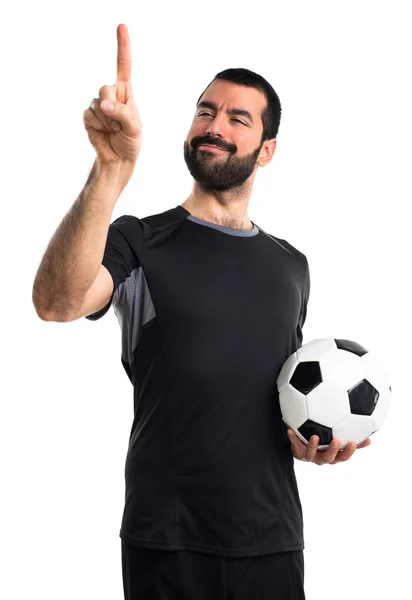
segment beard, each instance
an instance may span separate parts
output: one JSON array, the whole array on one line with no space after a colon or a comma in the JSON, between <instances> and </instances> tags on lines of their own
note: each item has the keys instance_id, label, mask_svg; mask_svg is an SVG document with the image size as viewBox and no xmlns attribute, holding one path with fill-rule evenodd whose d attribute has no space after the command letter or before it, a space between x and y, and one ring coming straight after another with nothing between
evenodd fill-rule
<instances>
[{"instance_id":1,"label":"beard","mask_svg":"<svg viewBox=\"0 0 412 600\"><path fill-rule=\"evenodd\" d=\"M189 146L186 140L184 143L184 159L191 175L203 188L223 191L238 187L243 185L253 172L255 167L257 158L263 145L263 141L252 153L242 157L235 156L236 148L232 146L224 145L219 139L213 140L209 136L204 137L194 137ZM199 150L199 146L203 144L211 144L229 152L225 154L218 152L210 152L203 149Z\"/></svg>"}]
</instances>

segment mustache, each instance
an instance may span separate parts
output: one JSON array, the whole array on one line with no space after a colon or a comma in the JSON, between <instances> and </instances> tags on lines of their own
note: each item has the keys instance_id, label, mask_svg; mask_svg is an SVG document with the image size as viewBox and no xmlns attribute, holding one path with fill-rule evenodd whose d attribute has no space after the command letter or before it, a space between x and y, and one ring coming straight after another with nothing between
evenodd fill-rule
<instances>
[{"instance_id":1,"label":"mustache","mask_svg":"<svg viewBox=\"0 0 412 600\"><path fill-rule=\"evenodd\" d=\"M204 144L211 145L231 153L235 152L233 147L229 147L225 144L224 144L218 139L214 140L209 137L197 137L192 140L192 147L195 149Z\"/></svg>"}]
</instances>

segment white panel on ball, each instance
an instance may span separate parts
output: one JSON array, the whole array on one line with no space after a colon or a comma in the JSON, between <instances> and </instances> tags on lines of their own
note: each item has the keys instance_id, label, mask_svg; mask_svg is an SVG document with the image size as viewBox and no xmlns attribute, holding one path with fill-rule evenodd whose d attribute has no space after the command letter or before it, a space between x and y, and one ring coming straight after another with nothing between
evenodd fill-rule
<instances>
[{"instance_id":1,"label":"white panel on ball","mask_svg":"<svg viewBox=\"0 0 412 600\"><path fill-rule=\"evenodd\" d=\"M278 391L282 390L289 382L291 378L297 364L297 357L296 353L292 353L294 354L290 355L283 365L277 379L277 385Z\"/></svg>"},{"instance_id":2,"label":"white panel on ball","mask_svg":"<svg viewBox=\"0 0 412 600\"><path fill-rule=\"evenodd\" d=\"M336 351L336 345L333 339L327 338L322 338L311 341L301 347L296 351L298 362L311 361L318 361L320 356L325 354L330 351Z\"/></svg>"},{"instance_id":3,"label":"white panel on ball","mask_svg":"<svg viewBox=\"0 0 412 600\"><path fill-rule=\"evenodd\" d=\"M373 417L366 415L355 415L351 414L340 424L333 428L333 437L340 440L340 448L343 449L349 441L358 440L357 445L369 437L373 432Z\"/></svg>"},{"instance_id":4,"label":"white panel on ball","mask_svg":"<svg viewBox=\"0 0 412 600\"><path fill-rule=\"evenodd\" d=\"M327 353L319 359L323 381L338 381L341 388L348 390L361 381L364 377L362 370L362 364L359 357L355 354L335 348L335 350Z\"/></svg>"},{"instance_id":5,"label":"white panel on ball","mask_svg":"<svg viewBox=\"0 0 412 600\"><path fill-rule=\"evenodd\" d=\"M392 399L392 394L388 386L388 388L380 393L379 399L376 407L372 415L373 419L373 432L377 431L383 424L386 420Z\"/></svg>"},{"instance_id":6,"label":"white panel on ball","mask_svg":"<svg viewBox=\"0 0 412 600\"><path fill-rule=\"evenodd\" d=\"M306 402L308 418L321 424L332 428L339 423L346 417L350 415L350 407L348 394L345 388L335 381L331 380L326 380L320 385L314 388L306 397ZM330 399L330 402L325 402L325 399Z\"/></svg>"},{"instance_id":7,"label":"white panel on ball","mask_svg":"<svg viewBox=\"0 0 412 600\"><path fill-rule=\"evenodd\" d=\"M302 425L308 419L305 395L301 393L292 386L288 384L282 391L282 393L279 399L283 419L289 427L296 429Z\"/></svg>"},{"instance_id":8,"label":"white panel on ball","mask_svg":"<svg viewBox=\"0 0 412 600\"><path fill-rule=\"evenodd\" d=\"M363 377L367 379L378 391L389 389L390 385L389 375L382 365L379 359L373 353L369 352L361 357L360 360L362 367ZM379 366L379 369L376 367Z\"/></svg>"}]
</instances>

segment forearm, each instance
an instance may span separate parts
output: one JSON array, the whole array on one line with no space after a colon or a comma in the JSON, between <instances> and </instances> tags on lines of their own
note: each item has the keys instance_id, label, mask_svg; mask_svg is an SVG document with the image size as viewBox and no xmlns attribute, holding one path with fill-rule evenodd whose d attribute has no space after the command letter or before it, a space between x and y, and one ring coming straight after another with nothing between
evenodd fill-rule
<instances>
[{"instance_id":1,"label":"forearm","mask_svg":"<svg viewBox=\"0 0 412 600\"><path fill-rule=\"evenodd\" d=\"M59 320L76 310L81 304L87 292L97 276L102 260L113 210L117 200L132 174L134 166L119 164L102 167L96 159L88 179L80 194L52 237L43 256L34 281L32 300L39 317Z\"/></svg>"}]
</instances>

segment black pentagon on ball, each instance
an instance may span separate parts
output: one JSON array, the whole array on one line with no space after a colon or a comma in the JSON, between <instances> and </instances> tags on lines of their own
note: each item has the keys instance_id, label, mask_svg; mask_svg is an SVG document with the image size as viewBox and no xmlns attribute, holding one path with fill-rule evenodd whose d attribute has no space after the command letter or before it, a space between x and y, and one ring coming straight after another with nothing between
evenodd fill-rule
<instances>
[{"instance_id":1,"label":"black pentagon on ball","mask_svg":"<svg viewBox=\"0 0 412 600\"><path fill-rule=\"evenodd\" d=\"M354 353L360 357L368 353L368 351L359 344L353 341L342 339L334 339L335 342L338 349L346 350L346 351Z\"/></svg>"},{"instance_id":2,"label":"black pentagon on ball","mask_svg":"<svg viewBox=\"0 0 412 600\"><path fill-rule=\"evenodd\" d=\"M295 389L304 394L307 394L322 382L322 377L319 361L308 361L306 362L302 362L298 364L289 382Z\"/></svg>"},{"instance_id":3,"label":"black pentagon on ball","mask_svg":"<svg viewBox=\"0 0 412 600\"><path fill-rule=\"evenodd\" d=\"M333 439L332 434L332 428L323 425L311 420L308 420L298 428L299 433L309 442L311 436L315 435L319 436L319 445L329 445Z\"/></svg>"},{"instance_id":4,"label":"black pentagon on ball","mask_svg":"<svg viewBox=\"0 0 412 600\"><path fill-rule=\"evenodd\" d=\"M371 383L365 379L364 379L348 390L351 413L359 415L366 415L370 416L373 412L378 401L379 393Z\"/></svg>"}]
</instances>

